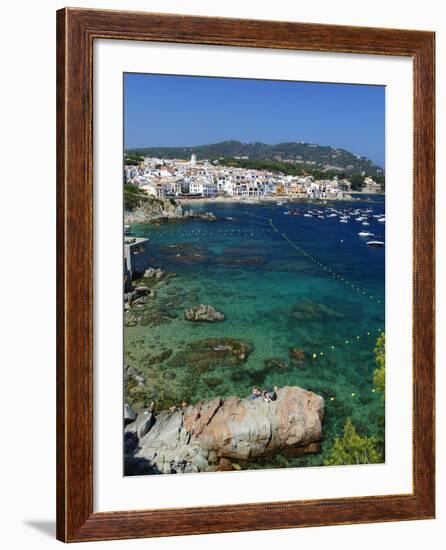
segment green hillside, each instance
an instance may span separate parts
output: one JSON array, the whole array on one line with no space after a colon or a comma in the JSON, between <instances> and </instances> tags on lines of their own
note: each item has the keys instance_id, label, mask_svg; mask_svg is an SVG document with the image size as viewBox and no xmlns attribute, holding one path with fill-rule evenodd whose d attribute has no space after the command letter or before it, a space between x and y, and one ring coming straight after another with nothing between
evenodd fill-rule
<instances>
[{"instance_id":1,"label":"green hillside","mask_svg":"<svg viewBox=\"0 0 446 550\"><path fill-rule=\"evenodd\" d=\"M149 156L164 158L190 159L191 154L195 154L198 160L205 159L216 160L220 159L241 157L245 160L256 161L270 161L295 165L304 168L343 172L347 174L362 172L372 176L383 173L382 168L376 165L368 158L354 154L344 149L301 142L290 142L271 145L258 142L250 143L242 143L238 141L231 140L218 143L189 147L153 147L129 149L126 154Z\"/></svg>"}]
</instances>

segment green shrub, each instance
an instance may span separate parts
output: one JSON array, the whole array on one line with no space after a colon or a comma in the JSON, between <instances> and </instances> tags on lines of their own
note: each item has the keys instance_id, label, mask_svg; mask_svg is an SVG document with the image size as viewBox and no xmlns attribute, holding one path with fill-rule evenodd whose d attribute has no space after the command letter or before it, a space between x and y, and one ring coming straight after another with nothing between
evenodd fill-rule
<instances>
[{"instance_id":1,"label":"green shrub","mask_svg":"<svg viewBox=\"0 0 446 550\"><path fill-rule=\"evenodd\" d=\"M376 346L374 350L375 358L377 366L373 374L373 383L376 390L383 393L383 397L384 399L385 385L385 334L381 333L377 341Z\"/></svg>"},{"instance_id":2,"label":"green shrub","mask_svg":"<svg viewBox=\"0 0 446 550\"><path fill-rule=\"evenodd\" d=\"M365 184L364 183L364 176L360 174L356 173L351 175L350 179L351 189L354 191L361 191Z\"/></svg>"},{"instance_id":3,"label":"green shrub","mask_svg":"<svg viewBox=\"0 0 446 550\"><path fill-rule=\"evenodd\" d=\"M141 201L147 201L149 198L146 192L139 189L139 187L132 184L124 184L124 206L126 210L131 210L137 206Z\"/></svg>"},{"instance_id":4,"label":"green shrub","mask_svg":"<svg viewBox=\"0 0 446 550\"><path fill-rule=\"evenodd\" d=\"M336 437L330 453L329 458L324 461L324 465L341 465L364 464L379 463L383 461L383 457L378 448L379 443L376 437L364 437L358 434L355 427L349 418L344 425L342 438Z\"/></svg>"},{"instance_id":5,"label":"green shrub","mask_svg":"<svg viewBox=\"0 0 446 550\"><path fill-rule=\"evenodd\" d=\"M133 153L125 153L124 158L124 164L127 165L132 165L136 166L140 164L143 160L144 162L144 157L141 155Z\"/></svg>"}]
</instances>

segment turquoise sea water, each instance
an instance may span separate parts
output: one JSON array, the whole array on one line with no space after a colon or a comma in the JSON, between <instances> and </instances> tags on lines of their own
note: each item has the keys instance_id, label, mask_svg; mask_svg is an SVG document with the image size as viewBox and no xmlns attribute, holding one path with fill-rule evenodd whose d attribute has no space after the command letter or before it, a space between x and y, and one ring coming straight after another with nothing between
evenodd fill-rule
<instances>
[{"instance_id":1,"label":"turquoise sea water","mask_svg":"<svg viewBox=\"0 0 446 550\"><path fill-rule=\"evenodd\" d=\"M366 246L367 239L384 239L385 227L372 214L384 214L384 198L378 197L371 202L340 202L324 205L293 204L288 206L299 210L300 215L285 215L288 205L234 204L209 203L193 206L196 210L211 211L219 218L218 222L192 221L159 225L143 224L132 226L132 235L149 237L152 251L151 265L175 272L176 276L156 290L155 306L174 314L169 321L125 328L125 361L145 376L150 397L179 402L184 398L193 401L218 395L248 395L253 384L264 387L296 385L315 391L325 397L324 441L321 454L303 458L273 458L257 463L256 467L320 464L336 436L341 434L345 419L350 417L361 434L383 436L383 406L381 396L373 392L372 374L376 367L373 351L379 333L384 330L385 249ZM234 366L221 365L207 372L202 372L191 382L179 365L172 366L172 372L159 368L153 358L164 352L174 354L190 342L212 337L240 338L251 343L254 348L245 364ZM210 304L226 315L226 321L218 323L192 323L184 320L184 310L199 303ZM365 227L352 216L348 223L340 223L339 218L303 217L305 211L323 210L326 216L329 208L370 210L369 226ZM289 348L304 349L306 359L301 365L290 362ZM375 237L360 238L359 231L370 231ZM273 358L279 360L275 363L264 362Z\"/></svg>"}]
</instances>

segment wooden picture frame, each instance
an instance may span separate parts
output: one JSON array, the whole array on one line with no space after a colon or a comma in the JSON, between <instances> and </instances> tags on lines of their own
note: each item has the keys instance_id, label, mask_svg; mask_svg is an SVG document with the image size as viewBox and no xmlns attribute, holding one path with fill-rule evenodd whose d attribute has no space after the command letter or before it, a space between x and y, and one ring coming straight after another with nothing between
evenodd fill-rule
<instances>
[{"instance_id":1,"label":"wooden picture frame","mask_svg":"<svg viewBox=\"0 0 446 550\"><path fill-rule=\"evenodd\" d=\"M434 401L434 33L417 31L185 16L66 8L57 12L57 539L68 542L193 534L433 518L435 506ZM93 207L93 42L97 39L150 41L328 52L341 52L390 56L407 56L413 60L414 129L413 300L413 492L409 494L281 502L174 509L109 512L93 512Z\"/></svg>"}]
</instances>

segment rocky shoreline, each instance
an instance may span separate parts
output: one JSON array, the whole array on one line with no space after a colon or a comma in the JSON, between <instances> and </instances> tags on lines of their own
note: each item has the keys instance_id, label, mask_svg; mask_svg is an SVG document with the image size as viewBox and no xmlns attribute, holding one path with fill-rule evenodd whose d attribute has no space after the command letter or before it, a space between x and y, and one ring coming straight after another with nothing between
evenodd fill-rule
<instances>
[{"instance_id":1,"label":"rocky shoreline","mask_svg":"<svg viewBox=\"0 0 446 550\"><path fill-rule=\"evenodd\" d=\"M169 410L157 413L151 408L141 410L137 416L129 406L125 406L126 425L124 435L125 467L126 475L173 473L188 473L237 470L244 468L252 460L272 453L292 451L304 454L318 451L322 433L322 423L324 415L324 400L321 396L296 386L288 386L277 390L276 401L267 402L262 398L217 397L180 408L173 407Z\"/></svg>"},{"instance_id":2,"label":"rocky shoreline","mask_svg":"<svg viewBox=\"0 0 446 550\"><path fill-rule=\"evenodd\" d=\"M193 219L198 219L206 221L217 221L217 217L211 212L198 212L184 208L179 202L173 199L157 199L153 198L148 200L142 201L133 209L124 211L124 224L143 223L165 223L171 221L185 221Z\"/></svg>"}]
</instances>

